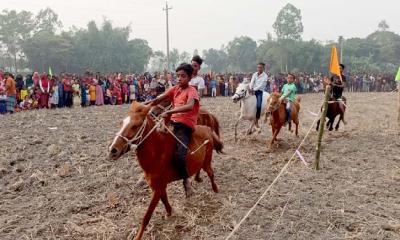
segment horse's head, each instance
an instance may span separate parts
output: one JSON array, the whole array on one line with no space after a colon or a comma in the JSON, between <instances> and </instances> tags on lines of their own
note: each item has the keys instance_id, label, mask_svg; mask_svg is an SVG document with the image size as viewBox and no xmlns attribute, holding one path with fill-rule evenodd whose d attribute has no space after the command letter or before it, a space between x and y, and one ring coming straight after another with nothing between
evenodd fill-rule
<instances>
[{"instance_id":1,"label":"horse's head","mask_svg":"<svg viewBox=\"0 0 400 240\"><path fill-rule=\"evenodd\" d=\"M278 93L271 93L266 102L267 102L266 107L266 114L268 115L277 110L278 109L279 109L281 103L280 96L282 96Z\"/></svg>"},{"instance_id":2,"label":"horse's head","mask_svg":"<svg viewBox=\"0 0 400 240\"><path fill-rule=\"evenodd\" d=\"M232 97L233 102L235 103L246 97L247 97L249 88L249 84L247 83L240 83L237 88L235 93Z\"/></svg>"},{"instance_id":3,"label":"horse's head","mask_svg":"<svg viewBox=\"0 0 400 240\"><path fill-rule=\"evenodd\" d=\"M133 102L131 106L127 117L122 121L120 130L117 132L115 137L112 143L109 147L109 156L111 160L118 160L121 156L129 151L132 144L137 144L141 139L145 130L147 123L147 116L150 110L151 106L142 104L137 102Z\"/></svg>"}]
</instances>

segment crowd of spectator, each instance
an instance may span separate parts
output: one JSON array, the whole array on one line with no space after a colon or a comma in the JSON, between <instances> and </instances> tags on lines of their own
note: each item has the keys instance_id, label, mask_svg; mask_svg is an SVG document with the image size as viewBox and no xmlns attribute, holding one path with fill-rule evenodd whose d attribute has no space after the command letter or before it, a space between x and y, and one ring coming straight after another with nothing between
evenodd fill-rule
<instances>
[{"instance_id":1,"label":"crowd of spectator","mask_svg":"<svg viewBox=\"0 0 400 240\"><path fill-rule=\"evenodd\" d=\"M163 73L125 74L121 73L101 74L88 71L83 75L64 73L57 75L52 75L45 73L40 74L36 72L24 76L5 73L0 69L0 114L11 113L26 110L45 108L58 108L78 106L82 107L108 105L119 105L129 103L133 101L146 101L154 98L176 84L175 73ZM202 97L232 96L235 92L238 84L251 79L251 73L220 74L214 73L207 73L200 75L204 80L204 89L198 89ZM390 91L396 87L393 75L381 74L348 74L347 79L347 91L354 92L369 92L374 91L379 92ZM315 74L299 73L295 81L299 94L306 93L314 93L322 91L324 74ZM285 74L272 75L268 73L268 81L265 91L278 93L286 82Z\"/></svg>"}]
</instances>

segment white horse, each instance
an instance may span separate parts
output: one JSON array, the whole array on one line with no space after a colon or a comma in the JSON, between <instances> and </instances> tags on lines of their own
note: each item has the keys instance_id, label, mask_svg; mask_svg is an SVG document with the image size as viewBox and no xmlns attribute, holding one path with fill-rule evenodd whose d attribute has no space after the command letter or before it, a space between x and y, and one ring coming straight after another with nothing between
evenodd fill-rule
<instances>
[{"instance_id":1,"label":"white horse","mask_svg":"<svg viewBox=\"0 0 400 240\"><path fill-rule=\"evenodd\" d=\"M257 105L257 100L255 95L250 95L249 83L240 83L237 88L235 94L231 97L234 103L240 101L240 116L237 120L235 124L235 141L237 141L237 127L240 120L244 120L251 121L251 123L246 133L248 135L252 133L255 125L260 131L256 117ZM270 94L266 92L263 92L263 98L261 108L261 112L260 116L265 116L265 105L268 98Z\"/></svg>"}]
</instances>

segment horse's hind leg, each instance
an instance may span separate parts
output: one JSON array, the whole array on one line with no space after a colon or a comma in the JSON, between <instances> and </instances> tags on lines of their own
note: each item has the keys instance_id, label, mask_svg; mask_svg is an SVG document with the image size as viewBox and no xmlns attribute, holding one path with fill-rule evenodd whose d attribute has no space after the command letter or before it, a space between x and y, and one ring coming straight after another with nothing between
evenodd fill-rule
<instances>
[{"instance_id":1,"label":"horse's hind leg","mask_svg":"<svg viewBox=\"0 0 400 240\"><path fill-rule=\"evenodd\" d=\"M298 136L298 130L299 124L299 120L298 119L294 122L295 124L295 135Z\"/></svg>"},{"instance_id":2,"label":"horse's hind leg","mask_svg":"<svg viewBox=\"0 0 400 240\"><path fill-rule=\"evenodd\" d=\"M169 203L167 194L166 189L165 189L161 196L161 200L165 207L167 214L167 216L171 216L172 212L172 208Z\"/></svg>"},{"instance_id":3,"label":"horse's hind leg","mask_svg":"<svg viewBox=\"0 0 400 240\"><path fill-rule=\"evenodd\" d=\"M205 163L203 167L203 169L207 174L210 179L213 191L216 193L218 193L219 192L218 187L215 182L214 177L214 173L213 169L211 165L212 159L212 153L213 149L206 154L206 159Z\"/></svg>"},{"instance_id":4,"label":"horse's hind leg","mask_svg":"<svg viewBox=\"0 0 400 240\"><path fill-rule=\"evenodd\" d=\"M317 121L316 131L318 131L319 130L320 120Z\"/></svg>"},{"instance_id":5,"label":"horse's hind leg","mask_svg":"<svg viewBox=\"0 0 400 240\"><path fill-rule=\"evenodd\" d=\"M200 176L200 170L196 173L195 180L195 181L199 183L203 181L202 180Z\"/></svg>"},{"instance_id":6,"label":"horse's hind leg","mask_svg":"<svg viewBox=\"0 0 400 240\"><path fill-rule=\"evenodd\" d=\"M218 193L219 192L218 187L215 182L214 177L214 172L211 166L211 164L204 170L206 171L208 176L209 176L211 182L212 188L215 193Z\"/></svg>"}]
</instances>

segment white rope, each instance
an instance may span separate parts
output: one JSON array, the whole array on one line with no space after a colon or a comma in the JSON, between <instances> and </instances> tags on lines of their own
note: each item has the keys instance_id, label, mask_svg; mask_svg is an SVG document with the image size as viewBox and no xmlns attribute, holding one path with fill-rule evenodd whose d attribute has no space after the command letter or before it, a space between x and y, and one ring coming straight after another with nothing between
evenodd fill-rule
<instances>
[{"instance_id":1,"label":"white rope","mask_svg":"<svg viewBox=\"0 0 400 240\"><path fill-rule=\"evenodd\" d=\"M298 151L303 144L306 139L311 131L314 125L319 118L319 115L314 120L310 127L305 136L289 160L283 167L279 173L275 178L273 181L259 198L256 202L249 210L236 226L234 228L231 232L225 239L225 240L229 240L230 238L234 236L238 229L254 210L261 201L270 190L274 184L275 184L285 171L296 155L296 151ZM321 111L322 110L319 110L318 115Z\"/></svg>"}]
</instances>

